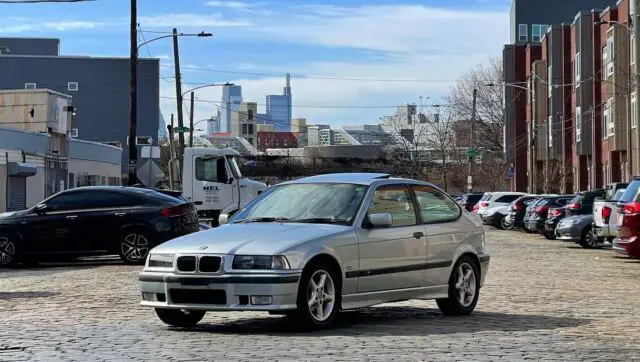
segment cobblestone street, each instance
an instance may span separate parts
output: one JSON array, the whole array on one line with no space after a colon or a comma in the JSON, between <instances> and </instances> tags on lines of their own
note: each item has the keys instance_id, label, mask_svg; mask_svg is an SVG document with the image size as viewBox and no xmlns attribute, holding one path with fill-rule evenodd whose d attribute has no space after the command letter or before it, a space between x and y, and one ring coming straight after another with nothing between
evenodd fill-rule
<instances>
[{"instance_id":1,"label":"cobblestone street","mask_svg":"<svg viewBox=\"0 0 640 362\"><path fill-rule=\"evenodd\" d=\"M386 305L345 314L337 329L313 333L293 332L282 317L248 313L209 313L195 331L171 330L157 319L153 310L139 307L137 274L140 269L109 261L0 272L0 309L4 318L0 334L0 360L77 360L81 361L118 360L328 360L494 360L502 358L509 360L640 360L640 262L616 257L611 250L585 250L569 243L548 240L520 232L487 230L488 249L492 257L486 286L482 289L477 311L469 317L444 318L433 301L415 301Z\"/></svg>"}]
</instances>

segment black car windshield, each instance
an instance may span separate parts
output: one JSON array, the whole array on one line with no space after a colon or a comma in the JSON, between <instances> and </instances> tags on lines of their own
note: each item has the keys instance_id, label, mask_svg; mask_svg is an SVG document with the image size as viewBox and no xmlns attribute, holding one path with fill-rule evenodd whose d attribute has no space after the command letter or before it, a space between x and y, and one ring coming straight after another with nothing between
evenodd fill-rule
<instances>
[{"instance_id":1,"label":"black car windshield","mask_svg":"<svg viewBox=\"0 0 640 362\"><path fill-rule=\"evenodd\" d=\"M274 187L238 213L229 221L230 223L253 222L279 222L283 221L292 222L325 223L332 223L350 225L353 221L365 195L367 187L362 185L335 183L321 183L317 184L289 184Z\"/></svg>"}]
</instances>

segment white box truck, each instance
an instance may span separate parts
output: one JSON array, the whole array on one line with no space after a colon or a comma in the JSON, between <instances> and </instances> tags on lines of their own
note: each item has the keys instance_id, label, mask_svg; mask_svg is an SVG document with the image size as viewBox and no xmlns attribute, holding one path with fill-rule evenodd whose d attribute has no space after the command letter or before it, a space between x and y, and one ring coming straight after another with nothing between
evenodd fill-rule
<instances>
[{"instance_id":1,"label":"white box truck","mask_svg":"<svg viewBox=\"0 0 640 362\"><path fill-rule=\"evenodd\" d=\"M266 189L266 184L248 179L242 176L237 160L241 154L230 148L185 148L182 166L182 196L189 202L193 203L197 209L201 221L209 223L213 226L218 226L218 219L221 214L232 215L250 202Z\"/></svg>"}]
</instances>

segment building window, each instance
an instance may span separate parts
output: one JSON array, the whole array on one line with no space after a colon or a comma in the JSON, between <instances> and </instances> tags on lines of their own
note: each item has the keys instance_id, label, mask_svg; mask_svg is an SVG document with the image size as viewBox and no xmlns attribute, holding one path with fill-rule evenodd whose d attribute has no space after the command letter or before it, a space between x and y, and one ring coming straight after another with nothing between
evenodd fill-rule
<instances>
[{"instance_id":1,"label":"building window","mask_svg":"<svg viewBox=\"0 0 640 362\"><path fill-rule=\"evenodd\" d=\"M607 38L607 56L608 60L607 67L607 74L606 72L607 77L613 75L614 67L614 38L615 37L611 36Z\"/></svg>"},{"instance_id":2,"label":"building window","mask_svg":"<svg viewBox=\"0 0 640 362\"><path fill-rule=\"evenodd\" d=\"M528 40L528 25L526 24L519 24L519 33L518 40L521 42L527 42Z\"/></svg>"},{"instance_id":3,"label":"building window","mask_svg":"<svg viewBox=\"0 0 640 362\"><path fill-rule=\"evenodd\" d=\"M630 39L631 39L630 49L630 53L631 59L630 64L635 64L636 53L635 34L632 34Z\"/></svg>"},{"instance_id":4,"label":"building window","mask_svg":"<svg viewBox=\"0 0 640 362\"><path fill-rule=\"evenodd\" d=\"M244 135L248 133L247 131L248 129L247 130L248 126L247 128L248 125L246 124L242 124L242 134Z\"/></svg>"},{"instance_id":5,"label":"building window","mask_svg":"<svg viewBox=\"0 0 640 362\"><path fill-rule=\"evenodd\" d=\"M632 128L636 128L637 126L638 120L638 116L637 111L638 113L637 101L636 92L631 93L631 124Z\"/></svg>"},{"instance_id":6,"label":"building window","mask_svg":"<svg viewBox=\"0 0 640 362\"><path fill-rule=\"evenodd\" d=\"M254 119L254 114L253 110L250 109L247 111L248 115L248 120L250 121Z\"/></svg>"},{"instance_id":7,"label":"building window","mask_svg":"<svg viewBox=\"0 0 640 362\"><path fill-rule=\"evenodd\" d=\"M251 144L253 145L253 138L247 138L247 141Z\"/></svg>"},{"instance_id":8,"label":"building window","mask_svg":"<svg viewBox=\"0 0 640 362\"><path fill-rule=\"evenodd\" d=\"M580 87L581 71L581 56L580 58L581 53L577 52L575 56L575 60L574 64L575 70L575 77L576 87Z\"/></svg>"},{"instance_id":9,"label":"building window","mask_svg":"<svg viewBox=\"0 0 640 362\"><path fill-rule=\"evenodd\" d=\"M548 97L551 98L552 96L553 84L552 72L552 68L551 64L548 68Z\"/></svg>"},{"instance_id":10,"label":"building window","mask_svg":"<svg viewBox=\"0 0 640 362\"><path fill-rule=\"evenodd\" d=\"M68 82L68 85L67 90L70 91L78 91L78 82Z\"/></svg>"},{"instance_id":11,"label":"building window","mask_svg":"<svg viewBox=\"0 0 640 362\"><path fill-rule=\"evenodd\" d=\"M248 124L248 134L253 134L254 132L253 127L255 126L252 124Z\"/></svg>"},{"instance_id":12,"label":"building window","mask_svg":"<svg viewBox=\"0 0 640 362\"><path fill-rule=\"evenodd\" d=\"M540 42L542 39L545 32L548 27L548 25L535 24L533 25L532 26L532 41L535 42Z\"/></svg>"},{"instance_id":13,"label":"building window","mask_svg":"<svg viewBox=\"0 0 640 362\"><path fill-rule=\"evenodd\" d=\"M36 83L25 83L25 89L36 89Z\"/></svg>"},{"instance_id":14,"label":"building window","mask_svg":"<svg viewBox=\"0 0 640 362\"><path fill-rule=\"evenodd\" d=\"M575 120L576 126L575 131L576 129L576 142L580 142L581 140L582 117L581 107L576 107Z\"/></svg>"},{"instance_id":15,"label":"building window","mask_svg":"<svg viewBox=\"0 0 640 362\"><path fill-rule=\"evenodd\" d=\"M601 78L603 83L606 81L607 77L608 58L607 47L605 46L602 51L602 64L603 66L601 72Z\"/></svg>"},{"instance_id":16,"label":"building window","mask_svg":"<svg viewBox=\"0 0 640 362\"><path fill-rule=\"evenodd\" d=\"M553 145L553 116L549 116L548 125L548 147L552 147Z\"/></svg>"},{"instance_id":17,"label":"building window","mask_svg":"<svg viewBox=\"0 0 640 362\"><path fill-rule=\"evenodd\" d=\"M605 138L609 137L613 135L615 130L615 119L614 102L612 97L606 101L604 115L604 120L603 124L605 128L604 130Z\"/></svg>"}]
</instances>

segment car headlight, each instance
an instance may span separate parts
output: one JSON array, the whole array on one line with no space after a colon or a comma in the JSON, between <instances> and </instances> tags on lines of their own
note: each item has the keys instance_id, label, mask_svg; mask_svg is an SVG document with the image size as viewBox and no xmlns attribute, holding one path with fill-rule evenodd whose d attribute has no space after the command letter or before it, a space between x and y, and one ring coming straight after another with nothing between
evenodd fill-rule
<instances>
[{"instance_id":1,"label":"car headlight","mask_svg":"<svg viewBox=\"0 0 640 362\"><path fill-rule=\"evenodd\" d=\"M232 268L237 269L252 270L250 269L267 270L277 270L290 269L289 263L285 256L277 255L279 256L260 256L242 255L238 255L233 258Z\"/></svg>"},{"instance_id":2,"label":"car headlight","mask_svg":"<svg viewBox=\"0 0 640 362\"><path fill-rule=\"evenodd\" d=\"M571 220L571 224L574 225L579 224L580 220L574 219L575 220Z\"/></svg>"},{"instance_id":3,"label":"car headlight","mask_svg":"<svg viewBox=\"0 0 640 362\"><path fill-rule=\"evenodd\" d=\"M147 267L156 268L173 268L174 254L162 254L158 253L156 254L149 254L147 262Z\"/></svg>"}]
</instances>

